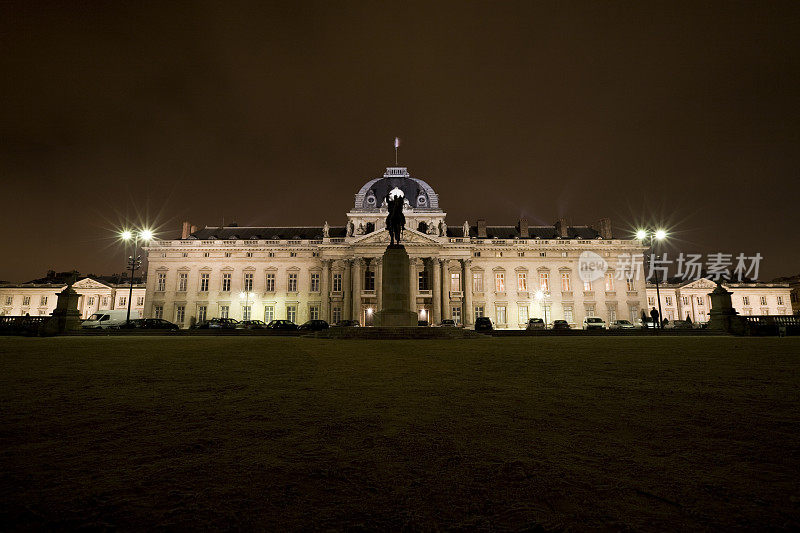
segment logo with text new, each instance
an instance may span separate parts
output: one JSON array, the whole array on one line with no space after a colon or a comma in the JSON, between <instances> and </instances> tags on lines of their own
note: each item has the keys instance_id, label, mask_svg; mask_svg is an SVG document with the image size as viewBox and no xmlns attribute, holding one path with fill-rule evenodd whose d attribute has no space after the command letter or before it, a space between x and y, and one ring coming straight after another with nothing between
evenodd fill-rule
<instances>
[{"instance_id":1,"label":"logo with text new","mask_svg":"<svg viewBox=\"0 0 800 533\"><path fill-rule=\"evenodd\" d=\"M604 275L608 268L608 262L596 253L589 251L585 251L581 253L578 262L579 276L582 281L589 282L603 278Z\"/></svg>"}]
</instances>

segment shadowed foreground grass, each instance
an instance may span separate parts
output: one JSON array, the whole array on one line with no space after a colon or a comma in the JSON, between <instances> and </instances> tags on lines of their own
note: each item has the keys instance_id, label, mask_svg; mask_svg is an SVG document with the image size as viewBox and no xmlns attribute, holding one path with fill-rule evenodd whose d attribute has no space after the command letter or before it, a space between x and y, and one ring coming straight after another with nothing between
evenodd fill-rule
<instances>
[{"instance_id":1,"label":"shadowed foreground grass","mask_svg":"<svg viewBox=\"0 0 800 533\"><path fill-rule=\"evenodd\" d=\"M605 527L655 530L681 528L797 528L800 524L800 457L799 339L675 338L494 338L460 341L339 341L267 337L103 337L42 339L0 338L0 523L3 528L217 528L512 529Z\"/></svg>"}]
</instances>

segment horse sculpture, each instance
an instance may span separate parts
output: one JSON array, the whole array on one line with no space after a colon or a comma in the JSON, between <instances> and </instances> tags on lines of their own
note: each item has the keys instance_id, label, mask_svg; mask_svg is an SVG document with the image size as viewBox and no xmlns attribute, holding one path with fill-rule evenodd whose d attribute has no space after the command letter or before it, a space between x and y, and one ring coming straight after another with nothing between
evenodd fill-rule
<instances>
[{"instance_id":1,"label":"horse sculpture","mask_svg":"<svg viewBox=\"0 0 800 533\"><path fill-rule=\"evenodd\" d=\"M392 197L390 192L386 197L388 212L386 219L386 227L389 232L391 241L390 246L400 243L401 236L405 223L405 217L403 213L404 197L399 195Z\"/></svg>"}]
</instances>

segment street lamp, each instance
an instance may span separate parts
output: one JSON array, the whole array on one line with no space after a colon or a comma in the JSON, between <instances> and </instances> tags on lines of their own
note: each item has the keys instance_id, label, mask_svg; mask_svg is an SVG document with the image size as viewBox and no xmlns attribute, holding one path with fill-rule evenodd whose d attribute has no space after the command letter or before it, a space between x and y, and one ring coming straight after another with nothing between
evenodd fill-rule
<instances>
[{"instance_id":1,"label":"street lamp","mask_svg":"<svg viewBox=\"0 0 800 533\"><path fill-rule=\"evenodd\" d=\"M546 292L540 289L534 294L535 298L539 303L543 311L544 317L544 324L546 329L548 323L547 316L547 307L545 304L545 300L550 296L549 292Z\"/></svg>"},{"instance_id":2,"label":"street lamp","mask_svg":"<svg viewBox=\"0 0 800 533\"><path fill-rule=\"evenodd\" d=\"M136 232L129 230L125 230L120 233L120 238L127 243L133 240L134 246L134 250L133 255L129 256L127 266L130 270L130 281L126 320L126 327L130 322L130 317L135 270L141 267L141 258L138 254L138 249L139 241L148 242L154 237L153 232L147 228Z\"/></svg>"},{"instance_id":3,"label":"street lamp","mask_svg":"<svg viewBox=\"0 0 800 533\"><path fill-rule=\"evenodd\" d=\"M660 242L666 239L667 235L666 231L662 229L653 230L639 229L636 233L636 238L640 241L645 241L649 238L650 258L651 268L652 270L652 265L656 242ZM655 283L657 295L659 319L658 327L663 330L663 318L661 305L660 294L658 279L658 274L655 277Z\"/></svg>"},{"instance_id":4,"label":"street lamp","mask_svg":"<svg viewBox=\"0 0 800 533\"><path fill-rule=\"evenodd\" d=\"M249 310L251 297L254 297L254 293L250 291L242 291L240 294L240 299L245 299L245 305L243 309L242 318L244 320L250 320L252 314ZM248 315L245 319L244 313L245 309L248 309Z\"/></svg>"}]
</instances>

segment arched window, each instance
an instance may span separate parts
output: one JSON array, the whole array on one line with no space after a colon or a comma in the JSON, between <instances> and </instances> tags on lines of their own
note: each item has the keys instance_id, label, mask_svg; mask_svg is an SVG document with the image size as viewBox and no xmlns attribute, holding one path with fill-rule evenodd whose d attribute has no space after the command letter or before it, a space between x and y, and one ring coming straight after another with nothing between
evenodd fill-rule
<instances>
[{"instance_id":1,"label":"arched window","mask_svg":"<svg viewBox=\"0 0 800 533\"><path fill-rule=\"evenodd\" d=\"M422 233L427 233L428 227L427 223L423 221L419 222L417 230Z\"/></svg>"}]
</instances>

